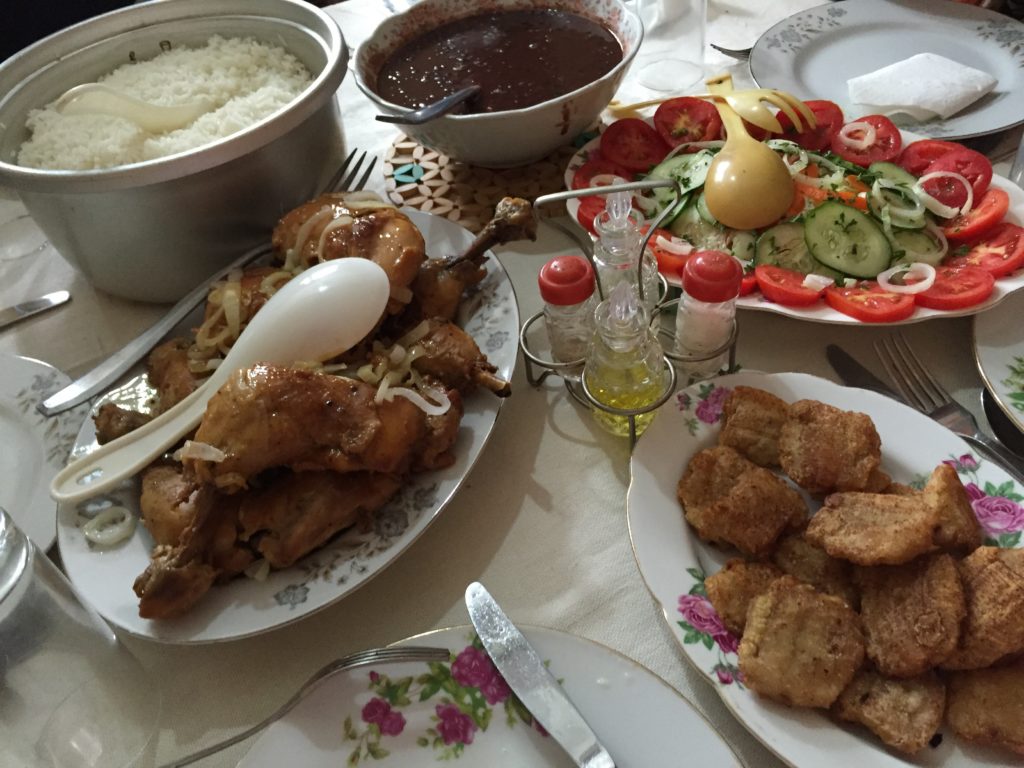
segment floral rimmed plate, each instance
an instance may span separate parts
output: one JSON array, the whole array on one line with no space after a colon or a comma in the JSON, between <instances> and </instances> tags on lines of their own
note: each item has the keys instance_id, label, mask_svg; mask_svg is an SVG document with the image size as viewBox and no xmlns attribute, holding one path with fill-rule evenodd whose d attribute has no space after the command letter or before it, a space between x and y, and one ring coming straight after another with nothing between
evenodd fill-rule
<instances>
[{"instance_id":1,"label":"floral rimmed plate","mask_svg":"<svg viewBox=\"0 0 1024 768\"><path fill-rule=\"evenodd\" d=\"M1024 339L1020 332L1020 318L1024 312L1024 295L1015 295L992 310L976 317L973 326L973 337L976 361L981 375L987 387L1000 407L1020 430L1024 430Z\"/></svg>"},{"instance_id":2,"label":"floral rimmed plate","mask_svg":"<svg viewBox=\"0 0 1024 768\"><path fill-rule=\"evenodd\" d=\"M474 465L493 429L502 401L489 392L477 391L464 399L465 412L459 428L455 464L445 470L415 474L392 501L375 515L371 532L347 531L289 568L271 572L264 580L237 578L224 585L215 585L188 614L174 619L155 621L138 617L138 599L131 588L136 577L146 569L153 544L148 532L139 524L130 540L104 551L91 547L80 530L81 518L77 506L61 505L57 516L58 541L67 573L78 590L109 622L132 634L175 643L205 643L249 636L296 621L348 595L383 569L419 537L454 495ZM519 314L511 280L493 255L487 261L488 276L463 302L459 320L505 379L511 378L518 351ZM462 252L475 237L456 223L420 211L403 209L424 235L429 255L440 257ZM138 512L139 485L137 480L128 482L109 495L82 504L119 504ZM83 453L95 446L93 423L88 419L79 435L74 451ZM121 403L144 402L148 393L136 385L111 394Z\"/></svg>"},{"instance_id":3,"label":"floral rimmed plate","mask_svg":"<svg viewBox=\"0 0 1024 768\"><path fill-rule=\"evenodd\" d=\"M828 765L900 766L913 765L959 768L982 765L1008 765L1009 753L972 746L945 732L940 744L909 758L889 751L866 729L833 723L821 712L786 707L759 697L744 687L738 667L738 640L722 626L704 591L704 575L716 572L732 554L702 543L686 524L676 494L677 482L693 454L717 442L723 400L730 389L740 384L765 389L790 402L807 398L870 415L882 440L882 468L896 480L921 487L936 464L949 461L961 475L989 545L1016 547L1024 546L1024 494L1002 470L974 455L964 441L922 414L877 393L850 388L802 373L769 374L746 372L721 377L683 389L659 409L657 417L638 442L631 459L631 481L627 496L627 515L633 549L641 574L689 661L709 680L736 718L780 758L795 768L817 768Z\"/></svg>"},{"instance_id":4,"label":"floral rimmed plate","mask_svg":"<svg viewBox=\"0 0 1024 768\"><path fill-rule=\"evenodd\" d=\"M980 304L957 310L940 310L917 307L909 318L893 323L864 323L834 309L823 300L806 307L793 307L781 305L767 300L758 290L737 300L737 308L772 312L793 318L822 323L850 325L907 325L931 319L976 315L982 313L999 304L1007 297L1024 287L1024 268L1010 275L996 280L995 287L989 298ZM1007 192L1010 198L1010 209L1004 220L1024 226L1024 190L1003 177L995 175L991 185ZM600 137L589 138L570 160L565 173L565 189L572 189L573 178L576 172L587 160L591 153L599 151ZM579 198L565 201L569 216L578 224L577 214L580 207ZM666 281L678 288L681 284L679 276L666 274ZM904 145L919 139L921 136L903 132ZM583 237L590 237L584 231Z\"/></svg>"},{"instance_id":5,"label":"floral rimmed plate","mask_svg":"<svg viewBox=\"0 0 1024 768\"><path fill-rule=\"evenodd\" d=\"M44 552L52 545L56 537L54 518L56 505L48 494L49 484L54 476L65 464L81 424L89 409L83 405L48 418L36 411L36 404L71 382L63 372L43 362L24 357L4 355L0 361L0 501L22 531Z\"/></svg>"},{"instance_id":6,"label":"floral rimmed plate","mask_svg":"<svg viewBox=\"0 0 1024 768\"><path fill-rule=\"evenodd\" d=\"M799 12L768 29L753 46L750 56L750 74L759 85L788 91L802 99L827 99L838 103L846 114L857 116L867 113L849 100L847 81L920 53L931 52L986 72L998 79L994 91L947 119L911 122L904 115L894 118L905 128L927 136L948 139L965 138L998 132L1024 122L1024 113L1019 106L1024 95L1024 24L1008 16L964 3L935 2L931 0L859 0L853 3L829 3Z\"/></svg>"},{"instance_id":7,"label":"floral rimmed plate","mask_svg":"<svg viewBox=\"0 0 1024 768\"><path fill-rule=\"evenodd\" d=\"M322 768L362 765L421 767L449 764L495 768L572 767L572 762L510 692L468 626L430 632L399 643L449 647L453 662L392 664L349 671L329 679L282 720L270 727L241 762L238 768L277 768L282 765ZM687 765L714 768L741 764L720 735L676 690L639 664L599 644L551 629L524 627L523 631L620 767Z\"/></svg>"}]
</instances>

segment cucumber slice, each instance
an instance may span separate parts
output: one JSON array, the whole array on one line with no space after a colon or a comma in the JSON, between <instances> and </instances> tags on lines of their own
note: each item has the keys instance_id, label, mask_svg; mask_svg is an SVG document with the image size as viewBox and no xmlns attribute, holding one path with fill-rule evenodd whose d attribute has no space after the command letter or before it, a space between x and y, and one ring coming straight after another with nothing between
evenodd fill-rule
<instances>
[{"instance_id":1,"label":"cucumber slice","mask_svg":"<svg viewBox=\"0 0 1024 768\"><path fill-rule=\"evenodd\" d=\"M699 216L706 222L712 224L718 224L719 222L710 211L707 206L706 199L702 190L696 200L696 206Z\"/></svg>"},{"instance_id":2,"label":"cucumber slice","mask_svg":"<svg viewBox=\"0 0 1024 768\"><path fill-rule=\"evenodd\" d=\"M664 161L653 169L647 176L652 179L673 179L678 181L684 193L700 187L704 184L711 163L715 155L705 149L692 154L679 154ZM666 188L654 190L654 196L661 206L669 205L675 198L674 190Z\"/></svg>"},{"instance_id":3,"label":"cucumber slice","mask_svg":"<svg viewBox=\"0 0 1024 768\"><path fill-rule=\"evenodd\" d=\"M893 163L887 162L876 162L869 165L868 172L873 175L880 178L884 178L902 186L911 187L917 182L917 178L901 167Z\"/></svg>"},{"instance_id":4,"label":"cucumber slice","mask_svg":"<svg viewBox=\"0 0 1024 768\"><path fill-rule=\"evenodd\" d=\"M778 266L805 274L819 274L834 278L840 277L839 273L816 260L807 246L804 225L796 222L783 222L765 231L757 240L754 259L755 266L764 264Z\"/></svg>"},{"instance_id":5,"label":"cucumber slice","mask_svg":"<svg viewBox=\"0 0 1024 768\"><path fill-rule=\"evenodd\" d=\"M756 245L757 237L754 232L744 231L736 231L732 233L731 252L734 257L745 263L753 262L756 252Z\"/></svg>"},{"instance_id":6,"label":"cucumber slice","mask_svg":"<svg viewBox=\"0 0 1024 768\"><path fill-rule=\"evenodd\" d=\"M922 262L938 267L945 257L946 253L938 239L928 229L922 230L894 230L891 238L894 254L890 266L894 266L899 263Z\"/></svg>"},{"instance_id":7,"label":"cucumber slice","mask_svg":"<svg viewBox=\"0 0 1024 768\"><path fill-rule=\"evenodd\" d=\"M861 278L872 278L888 267L892 257L892 249L884 231L869 215L835 201L827 201L807 214L804 221L804 231L806 242L812 256L826 266L846 274Z\"/></svg>"},{"instance_id":8,"label":"cucumber slice","mask_svg":"<svg viewBox=\"0 0 1024 768\"><path fill-rule=\"evenodd\" d=\"M719 224L711 224L702 219L697 209L695 202L691 202L683 210L668 226L672 234L685 240L699 250L718 250L729 251L727 231Z\"/></svg>"}]
</instances>

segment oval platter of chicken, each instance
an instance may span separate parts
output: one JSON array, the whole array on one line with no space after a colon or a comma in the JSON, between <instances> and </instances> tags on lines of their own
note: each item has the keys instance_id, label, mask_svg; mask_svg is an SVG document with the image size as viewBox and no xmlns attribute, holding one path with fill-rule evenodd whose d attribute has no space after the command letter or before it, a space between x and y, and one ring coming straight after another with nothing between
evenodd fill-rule
<instances>
[{"instance_id":1,"label":"oval platter of chicken","mask_svg":"<svg viewBox=\"0 0 1024 768\"><path fill-rule=\"evenodd\" d=\"M958 437L924 415L880 394L846 387L805 374L740 372L683 388L664 405L633 451L627 504L630 534L639 568L685 656L710 683L738 720L789 766L1002 766L1019 763L1024 741L1024 488Z\"/></svg>"},{"instance_id":2,"label":"oval platter of chicken","mask_svg":"<svg viewBox=\"0 0 1024 768\"><path fill-rule=\"evenodd\" d=\"M58 509L58 542L67 573L78 590L109 622L133 634L173 643L203 643L246 637L295 621L346 596L398 557L428 526L457 491L486 444L509 388L517 353L519 316L511 281L489 247L508 241L535 237L535 218L528 202L508 197L496 208L495 218L476 236L452 221L415 210L399 209L369 193L329 193L286 213L274 228L270 261L246 268L211 286L205 307L150 353L143 370L103 397L79 434L72 458L131 431L189 395L221 361L250 318L288 281L316 263L337 258L368 258L383 268L391 287L388 305L374 330L358 345L325 364L257 365L233 373L210 399L199 427L184 442L110 493Z\"/></svg>"}]
</instances>

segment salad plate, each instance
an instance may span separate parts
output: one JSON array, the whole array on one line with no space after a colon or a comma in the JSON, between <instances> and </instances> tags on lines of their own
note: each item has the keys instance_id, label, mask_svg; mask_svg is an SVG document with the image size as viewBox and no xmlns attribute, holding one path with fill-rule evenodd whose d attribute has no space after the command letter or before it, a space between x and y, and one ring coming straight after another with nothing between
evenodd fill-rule
<instances>
[{"instance_id":1,"label":"salad plate","mask_svg":"<svg viewBox=\"0 0 1024 768\"><path fill-rule=\"evenodd\" d=\"M187 614L173 619L151 620L140 618L133 582L147 567L154 542L140 523L128 540L104 550L90 545L80 527L84 519L76 505L60 504L57 513L57 536L66 572L78 591L107 621L131 634L171 643L206 643L246 637L294 622L347 596L401 555L429 526L461 486L489 439L503 400L488 392L478 391L464 398L465 413L459 427L455 465L443 470L414 474L396 496L374 516L372 529L364 533L349 529L287 569L273 570L262 579L241 577L214 587ZM494 255L486 260L487 276L463 301L457 322L469 333L505 379L511 378L518 351L519 314L511 280ZM473 233L446 219L416 210L402 209L423 234L429 255L446 255L463 251L473 240ZM81 504L84 510L119 504L137 515L140 484L137 479L125 483L108 495ZM144 378L138 378L112 392L108 399L129 407L144 403L150 392ZM78 435L73 454L82 455L96 446L93 421L88 418Z\"/></svg>"},{"instance_id":2,"label":"salad plate","mask_svg":"<svg viewBox=\"0 0 1024 768\"><path fill-rule=\"evenodd\" d=\"M798 319L821 323L848 325L907 325L932 319L977 315L999 304L1008 296L1024 287L1024 269L1019 269L1010 275L997 279L991 295L983 302L959 309L939 310L917 306L909 317L900 321L865 323L833 308L822 300L810 306L788 306L769 301L758 291L739 297L736 306L741 309L771 312ZM1009 209L1003 221L1024 225L1024 190L1003 177L993 174L991 186L1005 191L1009 197ZM601 135L587 135L587 140L570 159L566 167L564 181L566 189L573 189L573 180L576 173L591 157L599 155ZM581 198L566 200L567 213L581 229ZM903 131L901 137L904 146L921 139L920 135ZM670 286L681 287L681 281L677 274L663 273Z\"/></svg>"},{"instance_id":3,"label":"salad plate","mask_svg":"<svg viewBox=\"0 0 1024 768\"><path fill-rule=\"evenodd\" d=\"M491 768L571 768L574 764L509 691L469 626L434 631L397 643L448 647L452 652L452 662L391 664L354 670L329 678L290 713L268 729L239 764L239 768L273 768L290 763L315 768L359 765L372 760L372 765L427 768L443 762ZM679 763L711 768L742 765L724 740L681 694L638 663L592 641L550 629L523 626L525 634L619 766L653 766Z\"/></svg>"},{"instance_id":4,"label":"salad plate","mask_svg":"<svg viewBox=\"0 0 1024 768\"><path fill-rule=\"evenodd\" d=\"M704 578L718 570L731 555L701 541L686 523L675 493L678 481L693 454L717 443L724 397L737 384L761 388L789 401L812 399L870 415L882 440L882 468L897 481L914 485L922 483L939 462L951 462L967 489L989 546L1024 547L1024 509L1020 505L1024 492L998 467L976 455L963 440L916 410L876 393L842 386L807 374L742 372L699 383L680 391L662 407L637 444L631 459L631 478L627 496L627 517L632 546L641 574L687 660L708 680L737 719L783 761L795 768L817 768L824 765L931 766L955 767L1008 765L1009 753L968 745L943 727L941 743L910 757L891 752L866 729L830 720L824 712L789 708L758 696L744 686L738 666L738 638L724 628L705 593Z\"/></svg>"},{"instance_id":5,"label":"salad plate","mask_svg":"<svg viewBox=\"0 0 1024 768\"><path fill-rule=\"evenodd\" d=\"M51 418L45 417L36 411L36 404L68 384L71 380L64 373L44 362L20 356L4 355L0 364L0 442L3 446L0 457L0 506L7 510L19 528L43 551L48 550L56 538L55 505L48 492L49 485L55 475L65 464L79 429L88 412L87 406L82 405Z\"/></svg>"},{"instance_id":6,"label":"salad plate","mask_svg":"<svg viewBox=\"0 0 1024 768\"><path fill-rule=\"evenodd\" d=\"M921 53L935 53L998 78L994 91L946 120L911 121L905 114L893 118L902 127L930 137L953 139L996 133L1024 122L1024 44L1024 23L994 11L967 4L926 0L859 0L853 3L829 3L796 13L767 30L753 46L749 61L751 74L758 85L786 90L803 99L827 99L835 102L849 115L865 114L864 110L850 101L846 81Z\"/></svg>"},{"instance_id":7,"label":"salad plate","mask_svg":"<svg viewBox=\"0 0 1024 768\"><path fill-rule=\"evenodd\" d=\"M975 318L973 326L973 341L977 366L986 386L993 395L996 402L1017 428L1024 431L1024 340L1020 332L1020 319L1024 312L1024 294L1018 294L1008 299L993 310Z\"/></svg>"}]
</instances>

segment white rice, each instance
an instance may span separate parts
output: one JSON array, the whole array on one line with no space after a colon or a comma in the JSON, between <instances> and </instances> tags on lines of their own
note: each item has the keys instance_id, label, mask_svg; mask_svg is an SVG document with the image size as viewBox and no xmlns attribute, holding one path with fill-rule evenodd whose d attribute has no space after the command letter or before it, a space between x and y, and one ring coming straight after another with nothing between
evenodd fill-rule
<instances>
[{"instance_id":1,"label":"white rice","mask_svg":"<svg viewBox=\"0 0 1024 768\"><path fill-rule=\"evenodd\" d=\"M296 58L282 48L249 38L211 37L204 48L173 48L148 61L123 65L97 81L157 105L185 104L205 98L214 108L184 128L161 134L150 133L124 118L90 114L66 115L56 112L53 103L29 113L26 124L32 135L20 148L17 162L24 166L45 169L82 170L108 168L166 156L193 149L246 128L294 100L312 80L309 70Z\"/></svg>"}]
</instances>

